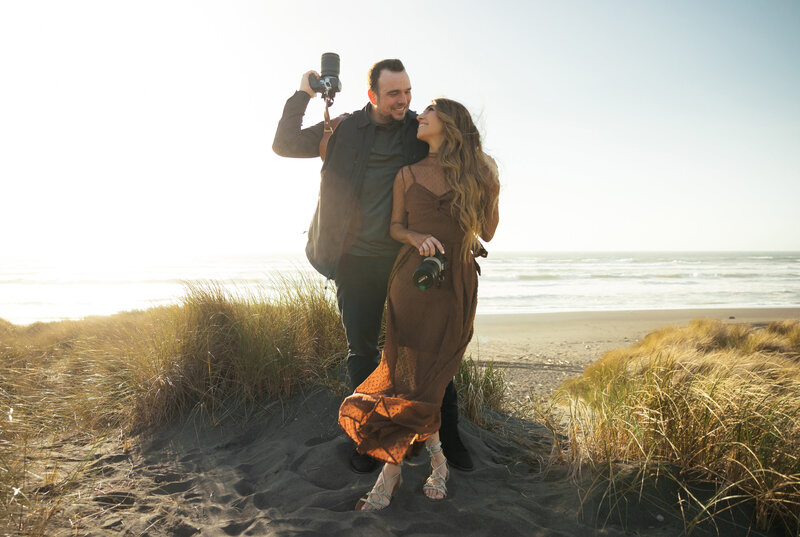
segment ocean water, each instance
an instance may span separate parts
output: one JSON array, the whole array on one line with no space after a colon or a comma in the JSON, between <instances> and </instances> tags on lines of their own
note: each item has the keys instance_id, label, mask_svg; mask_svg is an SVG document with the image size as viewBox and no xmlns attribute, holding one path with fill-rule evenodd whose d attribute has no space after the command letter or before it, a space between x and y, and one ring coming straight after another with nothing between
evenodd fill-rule
<instances>
[{"instance_id":1,"label":"ocean water","mask_svg":"<svg viewBox=\"0 0 800 537\"><path fill-rule=\"evenodd\" d=\"M482 270L479 287L478 314L580 311L746 307L800 307L800 252L734 252L580 253L491 252L488 258L479 260ZM211 256L177 260L105 260L101 262L59 263L29 259L0 260L0 317L16 324L79 318L176 303L186 294L185 283L213 280L237 293L269 295L276 292L276 277L302 275L324 281L307 263L302 254L282 255Z\"/></svg>"}]
</instances>

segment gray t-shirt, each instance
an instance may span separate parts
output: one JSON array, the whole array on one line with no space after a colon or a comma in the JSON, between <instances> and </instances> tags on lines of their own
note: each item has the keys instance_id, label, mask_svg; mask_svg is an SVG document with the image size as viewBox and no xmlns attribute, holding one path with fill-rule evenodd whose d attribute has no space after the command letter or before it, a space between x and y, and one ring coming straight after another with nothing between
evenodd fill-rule
<instances>
[{"instance_id":1,"label":"gray t-shirt","mask_svg":"<svg viewBox=\"0 0 800 537\"><path fill-rule=\"evenodd\" d=\"M347 253L358 256L396 256L401 244L390 237L389 230L392 209L394 177L404 164L402 141L402 122L393 122L388 124L376 124L374 140L369 157L360 193L361 227L356 239Z\"/></svg>"}]
</instances>

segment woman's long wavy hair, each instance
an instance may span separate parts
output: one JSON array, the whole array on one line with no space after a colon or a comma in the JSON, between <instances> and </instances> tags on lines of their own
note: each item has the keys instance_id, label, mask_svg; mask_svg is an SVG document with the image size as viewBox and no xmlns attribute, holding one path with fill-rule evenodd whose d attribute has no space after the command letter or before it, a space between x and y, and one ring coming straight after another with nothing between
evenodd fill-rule
<instances>
[{"instance_id":1,"label":"woman's long wavy hair","mask_svg":"<svg viewBox=\"0 0 800 537\"><path fill-rule=\"evenodd\" d=\"M467 109L458 102L443 98L437 98L432 102L438 118L442 122L444 139L438 151L438 159L444 169L445 182L454 193L452 208L453 214L465 234L462 244L462 252L466 260L470 257L470 253L477 243L477 236L481 235L486 228L487 218L493 208L497 195L499 186L497 169L494 163L483 151L480 135Z\"/></svg>"}]
</instances>

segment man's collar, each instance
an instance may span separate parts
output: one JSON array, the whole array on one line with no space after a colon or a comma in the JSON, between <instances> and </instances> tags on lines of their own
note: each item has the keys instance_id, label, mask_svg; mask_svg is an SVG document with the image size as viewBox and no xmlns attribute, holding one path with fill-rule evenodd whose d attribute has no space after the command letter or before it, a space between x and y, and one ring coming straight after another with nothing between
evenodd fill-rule
<instances>
[{"instance_id":1,"label":"man's collar","mask_svg":"<svg viewBox=\"0 0 800 537\"><path fill-rule=\"evenodd\" d=\"M362 128L368 126L371 120L370 115L371 105L372 104L368 102L362 110L363 114L358 118L358 122L357 127Z\"/></svg>"}]
</instances>

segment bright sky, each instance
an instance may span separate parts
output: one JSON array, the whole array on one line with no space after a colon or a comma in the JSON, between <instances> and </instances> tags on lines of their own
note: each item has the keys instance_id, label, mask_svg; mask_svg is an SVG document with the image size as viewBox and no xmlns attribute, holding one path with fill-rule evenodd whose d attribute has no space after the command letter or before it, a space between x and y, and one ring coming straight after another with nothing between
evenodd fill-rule
<instances>
[{"instance_id":1,"label":"bright sky","mask_svg":"<svg viewBox=\"0 0 800 537\"><path fill-rule=\"evenodd\" d=\"M800 3L793 1L552 1L332 2L153 0L42 1L0 2L0 253L49 253L55 256L116 255L124 250L150 254L302 251L317 196L320 160L280 159L270 146L285 101L296 89L303 71L319 68L320 54L329 50L341 54L343 90L332 109L337 115L366 104L366 72L373 62L388 57L401 57L412 79L414 110L441 95L466 103L484 131L485 148L499 161L502 175L501 222L492 248L507 250L800 250ZM321 120L321 100L314 100L307 113L307 125Z\"/></svg>"}]
</instances>

